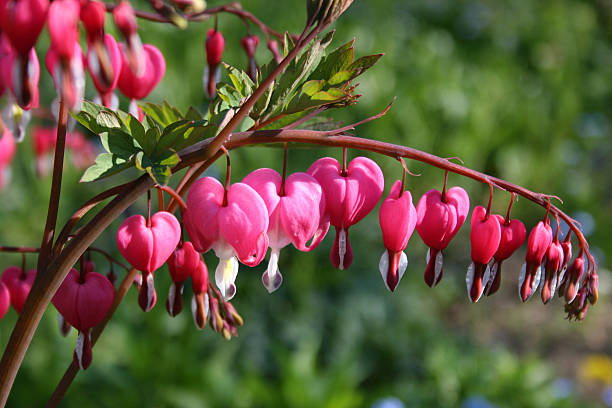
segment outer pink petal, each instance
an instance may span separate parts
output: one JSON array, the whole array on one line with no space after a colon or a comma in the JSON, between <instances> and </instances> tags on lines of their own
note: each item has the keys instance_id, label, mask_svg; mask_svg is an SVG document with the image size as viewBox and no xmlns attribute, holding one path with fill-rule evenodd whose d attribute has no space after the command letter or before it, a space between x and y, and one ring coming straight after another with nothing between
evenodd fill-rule
<instances>
[{"instance_id":1,"label":"outer pink petal","mask_svg":"<svg viewBox=\"0 0 612 408\"><path fill-rule=\"evenodd\" d=\"M495 253L494 258L499 261L509 258L524 242L526 238L526 229L524 224L519 219L511 219L509 225L505 225L505 219L500 215L494 215L500 224L501 232L501 238L499 247L497 252Z\"/></svg>"},{"instance_id":2,"label":"outer pink petal","mask_svg":"<svg viewBox=\"0 0 612 408\"><path fill-rule=\"evenodd\" d=\"M99 93L104 94L111 92L116 88L122 68L122 58L120 49L118 44L113 36L109 34L105 34L104 39L104 46L105 46L111 61L111 65L113 70L113 77L109 85L107 85L99 79L100 68L94 73L90 62L94 57L94 52L91 48L93 44L89 44L87 63L89 71L95 86Z\"/></svg>"},{"instance_id":3,"label":"outer pink petal","mask_svg":"<svg viewBox=\"0 0 612 408\"><path fill-rule=\"evenodd\" d=\"M417 219L416 228L418 233L427 246L440 250L445 249L445 238L449 231L453 231L457 223L457 216L454 207L450 207L441 201L441 193L437 190L433 189L425 193L420 199L416 209L417 213Z\"/></svg>"},{"instance_id":4,"label":"outer pink petal","mask_svg":"<svg viewBox=\"0 0 612 408\"><path fill-rule=\"evenodd\" d=\"M0 320L4 317L7 312L10 305L10 293L7 287L4 283L0 281Z\"/></svg>"},{"instance_id":5,"label":"outer pink petal","mask_svg":"<svg viewBox=\"0 0 612 408\"><path fill-rule=\"evenodd\" d=\"M347 228L355 224L365 217L376 205L381 198L384 187L384 176L378 165L371 159L364 157L357 157L349 163L347 171L346 184L345 212L343 220L343 227Z\"/></svg>"},{"instance_id":6,"label":"outer pink petal","mask_svg":"<svg viewBox=\"0 0 612 408\"><path fill-rule=\"evenodd\" d=\"M154 244L153 253L149 264L150 272L153 272L163 265L176 248L179 242L181 234L181 228L179 223L175 216L165 211L161 211L154 214L151 218L151 229L153 234Z\"/></svg>"},{"instance_id":7,"label":"outer pink petal","mask_svg":"<svg viewBox=\"0 0 612 408\"><path fill-rule=\"evenodd\" d=\"M181 247L174 250L167 261L170 274L174 282L184 282L189 278L198 267L201 260L200 255L194 248L192 242L186 241Z\"/></svg>"},{"instance_id":8,"label":"outer pink petal","mask_svg":"<svg viewBox=\"0 0 612 408\"><path fill-rule=\"evenodd\" d=\"M314 236L318 229L320 224L321 210L320 206L323 195L322 188L315 178L305 173L294 173L287 178L285 185L285 196L281 197L280 212L280 221L283 229L290 238L296 248L300 250L305 251L312 249L305 244Z\"/></svg>"},{"instance_id":9,"label":"outer pink petal","mask_svg":"<svg viewBox=\"0 0 612 408\"><path fill-rule=\"evenodd\" d=\"M469 212L470 206L469 196L463 188L457 186L449 189L446 193L446 201L450 206L454 207L457 216L457 220L454 228L448 232L444 239L444 247L447 246L457 233L467 218Z\"/></svg>"},{"instance_id":10,"label":"outer pink petal","mask_svg":"<svg viewBox=\"0 0 612 408\"><path fill-rule=\"evenodd\" d=\"M152 272L149 263L153 255L154 247L154 242L152 230L146 227L146 219L141 215L134 215L127 218L120 226L117 233L117 246L119 251L130 264L135 268L144 272Z\"/></svg>"},{"instance_id":11,"label":"outer pink petal","mask_svg":"<svg viewBox=\"0 0 612 408\"><path fill-rule=\"evenodd\" d=\"M483 206L478 206L473 209L471 224L471 257L474 263L484 264L488 264L491 259L499 247L501 236L501 229L498 220L493 216L489 216L485 221L486 210Z\"/></svg>"},{"instance_id":12,"label":"outer pink petal","mask_svg":"<svg viewBox=\"0 0 612 408\"><path fill-rule=\"evenodd\" d=\"M269 224L267 232L271 247L276 248L282 248L291 242L289 237L283 231L279 221L279 205L281 198L279 194L282 178L275 170L267 168L261 168L252 172L244 178L243 183L249 185L258 193L265 203L269 216Z\"/></svg>"},{"instance_id":13,"label":"outer pink petal","mask_svg":"<svg viewBox=\"0 0 612 408\"><path fill-rule=\"evenodd\" d=\"M526 262L533 262L540 265L548 249L552 242L552 230L550 226L541 221L532 229L528 239L526 258Z\"/></svg>"},{"instance_id":14,"label":"outer pink petal","mask_svg":"<svg viewBox=\"0 0 612 408\"><path fill-rule=\"evenodd\" d=\"M96 272L90 272L85 275L85 282L77 286L78 292L76 305L81 327L74 326L79 330L83 331L93 327L100 323L109 311L114 299L114 287L106 277Z\"/></svg>"},{"instance_id":15,"label":"outer pink petal","mask_svg":"<svg viewBox=\"0 0 612 408\"><path fill-rule=\"evenodd\" d=\"M187 209L183 215L183 221L189 236L195 248L199 252L206 252L210 249L214 242L219 239L219 227L217 214L223 203L224 189L219 181L210 177L204 177L196 181L190 189L187 198Z\"/></svg>"},{"instance_id":16,"label":"outer pink petal","mask_svg":"<svg viewBox=\"0 0 612 408\"><path fill-rule=\"evenodd\" d=\"M120 76L118 82L118 86L122 93L130 99L142 99L146 97L160 81L165 73L166 66L163 55L155 46L148 44L143 45L145 60L145 67L142 76L137 76L131 71L125 55L125 50L122 46L122 57L123 61Z\"/></svg>"},{"instance_id":17,"label":"outer pink petal","mask_svg":"<svg viewBox=\"0 0 612 408\"><path fill-rule=\"evenodd\" d=\"M326 211L329 215L331 224L338 228L342 228L345 213L346 185L346 179L340 175L341 167L337 160L329 157L324 157L314 162L309 168L307 173L314 177L321 184L326 201Z\"/></svg>"},{"instance_id":18,"label":"outer pink petal","mask_svg":"<svg viewBox=\"0 0 612 408\"><path fill-rule=\"evenodd\" d=\"M76 269L72 268L67 275L52 299L52 302L58 311L70 325L80 330L81 323L78 311L77 299L80 275Z\"/></svg>"},{"instance_id":19,"label":"outer pink petal","mask_svg":"<svg viewBox=\"0 0 612 408\"><path fill-rule=\"evenodd\" d=\"M412 198L410 192L405 190L400 197L401 187L401 181L397 180L394 184L389 195L382 203L379 214L379 218L385 247L392 252L399 252L404 250L415 228L417 219L416 210L412 202Z\"/></svg>"},{"instance_id":20,"label":"outer pink petal","mask_svg":"<svg viewBox=\"0 0 612 408\"><path fill-rule=\"evenodd\" d=\"M268 242L266 233L268 228L268 213L263 199L249 186L243 183L235 183L228 189L228 205L220 209L218 213L219 230L221 235L236 251L240 261L250 266L261 260L265 254Z\"/></svg>"}]
</instances>

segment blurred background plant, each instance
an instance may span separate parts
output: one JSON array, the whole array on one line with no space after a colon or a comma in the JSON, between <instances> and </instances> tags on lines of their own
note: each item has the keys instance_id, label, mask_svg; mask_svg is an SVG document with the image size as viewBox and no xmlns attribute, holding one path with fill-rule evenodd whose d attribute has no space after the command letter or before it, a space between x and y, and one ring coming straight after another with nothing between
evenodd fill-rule
<instances>
[{"instance_id":1,"label":"blurred background plant","mask_svg":"<svg viewBox=\"0 0 612 408\"><path fill-rule=\"evenodd\" d=\"M379 111L394 96L399 97L386 117L358 128L356 135L412 146L444 157L459 156L468 166L564 199L563 209L581 222L600 265L600 302L582 323L565 322L560 301L544 307L537 297L522 305L517 295L517 277L523 251L507 263L500 293L473 306L466 295L464 277L469 261L469 228L464 227L447 251L444 280L434 289L427 288L422 277L426 248L415 233L408 247L409 269L395 294L387 292L377 270L383 248L376 211L350 230L356 260L348 271L335 271L329 261L330 237L312 254L285 251L279 265L286 279L280 290L269 296L259 280L264 266L240 272L235 305L246 321L237 338L227 342L207 329L198 333L187 311L171 319L162 304L170 282L164 269L156 273L160 303L147 315L137 307L135 290L130 293L96 346L92 368L78 375L62 406L239 407L539 407L612 406L610 320L608 316L610 279L605 254L612 253L611 137L612 57L612 8L607 1L465 0L381 0L374 2L356 1L336 25L336 46L356 37L356 55L385 52L385 57L360 80L361 101L350 109L326 114L337 121L353 122ZM148 99L155 101L167 100L182 110L193 104L203 111L207 102L201 85L204 60L203 41L212 22L192 24L182 31L168 25L141 22L143 41L157 45L165 55L168 68L164 80ZM36 177L35 156L28 134L12 164L12 179L2 193L0 244L37 245L40 239L50 180ZM17 378L9 406L42 406L70 361L76 333L65 339L59 335L55 309L48 309ZM242 5L277 30L299 31L306 15L302 1L273 2L249 0ZM59 219L64 220L86 199L104 187L120 182L121 177L91 184L77 184L82 171L67 165ZM234 182L256 167L282 167L282 149L255 147L232 152ZM245 69L247 60L239 44L247 29L235 16L221 15L217 23L226 39L225 61ZM423 176L407 180L415 200L428 189L441 187L443 175L439 170L408 161L410 170ZM303 171L321 155L341 156L335 149L290 149L289 171ZM450 185L460 184L469 191L473 205L487 202L488 188L451 174ZM543 214L542 209L522 199L512 212L531 228ZM375 157L387 176L386 193L402 168L392 159ZM95 244L117 254L114 242L119 219ZM41 81L41 105L48 106L55 95L46 70ZM0 324L0 345L4 347L17 316L11 311ZM496 193L493 211L504 213L509 196ZM0 260L1 268L20 263L20 255L4 254ZM255 57L260 64L272 57L266 47L259 47ZM108 272L108 263L94 255L100 273ZM135 8L148 9L146 2L134 2ZM142 199L132 211L143 212ZM88 86L88 98L93 98L93 86Z\"/></svg>"}]
</instances>

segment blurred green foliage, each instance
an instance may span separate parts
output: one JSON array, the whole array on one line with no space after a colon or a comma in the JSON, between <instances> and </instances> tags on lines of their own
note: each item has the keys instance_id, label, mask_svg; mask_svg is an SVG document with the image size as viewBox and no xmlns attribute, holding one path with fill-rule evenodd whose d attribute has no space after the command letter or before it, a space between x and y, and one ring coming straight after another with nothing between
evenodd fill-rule
<instances>
[{"instance_id":1,"label":"blurred green foliage","mask_svg":"<svg viewBox=\"0 0 612 408\"><path fill-rule=\"evenodd\" d=\"M457 407L479 395L498 407L600 407L601 384L582 384L576 374L582 357L593 351L612 353L607 337L611 323L606 315L609 280L604 254L611 254L612 205L610 104L612 88L612 9L606 1L468 0L356 1L336 25L335 46L356 37L356 56L385 52L385 57L360 80L361 101L350 109L327 112L329 117L346 122L359 120L380 111L394 96L399 97L386 117L358 128L355 135L412 146L445 157L460 157L468 166L565 199L562 208L582 222L601 267L602 299L582 324L564 322L561 301L545 307L535 298L523 306L516 295L516 280L521 254L507 264L501 293L472 305L466 296L463 278L469 259L469 227L462 230L445 255L445 279L432 291L422 282L425 248L415 232L407 250L411 265L396 293L389 294L380 280L377 263L383 250L375 212L350 231L356 261L348 271L334 271L329 262L330 237L311 255L285 248L279 265L286 279L280 290L269 296L259 281L264 265L251 269L241 266L235 305L246 321L237 338L227 342L209 330L196 331L187 310L172 320L163 308L169 282L165 269L157 272L158 306L144 315L136 305L135 291L131 291L94 350L93 367L78 375L62 406L131 407L365 407L386 396L396 396L408 407ZM142 22L142 38L163 50L168 66L165 78L149 99L158 102L164 99L184 110L192 105L203 111L207 103L200 83L204 64L203 39L213 20L180 31L171 26ZM13 164L11 184L2 192L0 244L37 245L51 180L36 178L28 137ZM9 407L42 406L71 359L75 333L64 339L58 335L55 309L48 309L17 378ZM300 1L273 2L249 0L242 5L278 31L300 32L306 6ZM79 172L66 169L59 218L64 221L86 199L130 175L90 184L78 184ZM282 150L257 147L232 152L234 182L256 167L281 167ZM222 14L217 22L227 41L224 59L236 67L247 64L238 40L247 32L239 18ZM409 169L423 176L408 180L415 201L425 190L442 186L442 171L409 162ZM338 149L290 149L289 171L304 171L311 162L325 154L340 157ZM452 175L449 182L466 187L474 204L486 202L489 188ZM542 209L522 199L513 212L530 227L544 214ZM387 186L402 173L393 159L375 157L387 175ZM95 244L112 252L118 220ZM5 345L16 317L11 311L0 326L0 345ZM43 105L53 100L50 77L44 72L41 79ZM510 196L497 192L493 206L495 212L504 212ZM18 255L2 255L1 267L20 262ZM264 63L272 56L263 45L257 52L257 60ZM95 258L101 273L109 269L103 259ZM206 262L212 272L217 261L208 253ZM129 211L143 212L144 199ZM223 172L223 166L209 170L211 175ZM146 2L134 2L141 9L147 9Z\"/></svg>"}]
</instances>

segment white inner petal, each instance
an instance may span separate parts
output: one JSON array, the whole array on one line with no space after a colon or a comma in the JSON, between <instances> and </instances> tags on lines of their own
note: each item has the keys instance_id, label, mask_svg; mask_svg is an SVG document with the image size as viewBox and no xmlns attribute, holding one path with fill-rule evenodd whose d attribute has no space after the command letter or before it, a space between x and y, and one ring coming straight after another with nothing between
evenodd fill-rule
<instances>
[{"instance_id":1,"label":"white inner petal","mask_svg":"<svg viewBox=\"0 0 612 408\"><path fill-rule=\"evenodd\" d=\"M388 252L386 249L382 254L382 255L379 262L379 270L381 274L384 283L386 287L390 290L389 285L388 287L387 279L389 264L389 259Z\"/></svg>"},{"instance_id":2,"label":"white inner petal","mask_svg":"<svg viewBox=\"0 0 612 408\"><path fill-rule=\"evenodd\" d=\"M473 262L469 265L466 276L466 283L468 295L471 299L471 288L473 283L475 270L475 266Z\"/></svg>"},{"instance_id":3,"label":"white inner petal","mask_svg":"<svg viewBox=\"0 0 612 408\"><path fill-rule=\"evenodd\" d=\"M278 249L272 249L267 269L262 276L262 282L268 291L270 293L274 292L281 286L282 282L282 276L280 273L278 266L278 261L280 250Z\"/></svg>"},{"instance_id":4,"label":"white inner petal","mask_svg":"<svg viewBox=\"0 0 612 408\"><path fill-rule=\"evenodd\" d=\"M524 281L525 280L526 270L526 263L523 263L523 264L520 271L518 283L518 291L519 297L521 300L522 301L521 289Z\"/></svg>"},{"instance_id":5,"label":"white inner petal","mask_svg":"<svg viewBox=\"0 0 612 408\"><path fill-rule=\"evenodd\" d=\"M83 350L84 342L84 334L81 332L79 332L76 342L75 347L75 351L78 363L79 363L79 367L82 371L84 369L82 363Z\"/></svg>"},{"instance_id":6,"label":"white inner petal","mask_svg":"<svg viewBox=\"0 0 612 408\"><path fill-rule=\"evenodd\" d=\"M440 276L442 271L443 263L443 258L442 251L439 251L436 256L435 265L435 278L434 282L438 282Z\"/></svg>"},{"instance_id":7,"label":"white inner petal","mask_svg":"<svg viewBox=\"0 0 612 408\"><path fill-rule=\"evenodd\" d=\"M225 300L230 300L235 294L235 287L234 283L238 272L238 262L235 256L228 258L221 258L215 272L215 281Z\"/></svg>"},{"instance_id":8,"label":"white inner petal","mask_svg":"<svg viewBox=\"0 0 612 408\"><path fill-rule=\"evenodd\" d=\"M342 270L344 269L344 258L346 254L346 231L342 228L339 233L338 245L339 249L339 269Z\"/></svg>"},{"instance_id":9,"label":"white inner petal","mask_svg":"<svg viewBox=\"0 0 612 408\"><path fill-rule=\"evenodd\" d=\"M132 115L133 115L137 120L139 116L138 113L138 106L136 100L132 99L129 104L129 110L128 112Z\"/></svg>"},{"instance_id":10,"label":"white inner petal","mask_svg":"<svg viewBox=\"0 0 612 408\"><path fill-rule=\"evenodd\" d=\"M169 289L168 297L168 301L169 311L172 316L173 314L173 310L175 299L175 288L176 286L174 282L173 281Z\"/></svg>"},{"instance_id":11,"label":"white inner petal","mask_svg":"<svg viewBox=\"0 0 612 408\"><path fill-rule=\"evenodd\" d=\"M147 283L147 311L151 310L153 303L155 295L155 291L153 274L152 273L148 273L146 277Z\"/></svg>"}]
</instances>

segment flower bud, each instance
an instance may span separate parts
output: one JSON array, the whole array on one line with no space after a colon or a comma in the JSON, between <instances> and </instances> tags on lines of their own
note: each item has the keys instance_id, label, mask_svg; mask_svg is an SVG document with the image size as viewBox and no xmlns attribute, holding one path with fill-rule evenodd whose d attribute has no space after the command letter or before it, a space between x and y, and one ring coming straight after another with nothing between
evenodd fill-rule
<instances>
[{"instance_id":1,"label":"flower bud","mask_svg":"<svg viewBox=\"0 0 612 408\"><path fill-rule=\"evenodd\" d=\"M565 287L565 300L567 304L571 303L575 299L577 294L580 287L580 281L584 274L585 267L585 263L584 254L581 252L574 260L567 270L567 279Z\"/></svg>"},{"instance_id":2,"label":"flower bud","mask_svg":"<svg viewBox=\"0 0 612 408\"><path fill-rule=\"evenodd\" d=\"M274 59L278 65L282 60L283 58L280 52L279 53L278 42L275 40L269 40L268 43L268 49L272 52Z\"/></svg>"},{"instance_id":3,"label":"flower bud","mask_svg":"<svg viewBox=\"0 0 612 408\"><path fill-rule=\"evenodd\" d=\"M259 43L259 39L257 35L249 35L241 38L241 44L247 55L248 62L247 69L247 74L255 83L256 79L257 68L254 56L257 47Z\"/></svg>"},{"instance_id":4,"label":"flower bud","mask_svg":"<svg viewBox=\"0 0 612 408\"><path fill-rule=\"evenodd\" d=\"M106 10L104 3L99 1L87 0L81 4L80 13L80 18L84 25L87 33L88 41L92 42L101 39L104 34L104 29Z\"/></svg>"},{"instance_id":5,"label":"flower bud","mask_svg":"<svg viewBox=\"0 0 612 408\"><path fill-rule=\"evenodd\" d=\"M541 277L541 265L544 257L552 241L552 228L546 223L540 221L532 230L529 236L527 246L526 261L523 265L519 278L519 296L523 302L527 301L535 292L539 285Z\"/></svg>"},{"instance_id":6,"label":"flower bud","mask_svg":"<svg viewBox=\"0 0 612 408\"><path fill-rule=\"evenodd\" d=\"M480 206L476 206L473 211L471 222L471 253L472 263L468 269L466 277L466 282L468 294L473 302L477 302L484 291L483 278L490 274L488 264L494 255L498 250L501 238L501 228L498 220L494 217L489 215L484 207Z\"/></svg>"},{"instance_id":7,"label":"flower bud","mask_svg":"<svg viewBox=\"0 0 612 408\"><path fill-rule=\"evenodd\" d=\"M548 247L545 264L545 280L544 280L541 292L541 297L544 304L548 303L548 302L555 293L557 287L560 270L563 260L563 250L561 244L557 241L555 241Z\"/></svg>"},{"instance_id":8,"label":"flower bud","mask_svg":"<svg viewBox=\"0 0 612 408\"><path fill-rule=\"evenodd\" d=\"M490 268L489 278L485 280L485 293L489 296L495 293L499 289L501 281L502 262L509 257L522 245L526 238L526 229L523 223L519 219L506 220L500 215L492 215L496 218L500 225L501 237L499 247L497 251L494 255L494 261Z\"/></svg>"}]
</instances>

